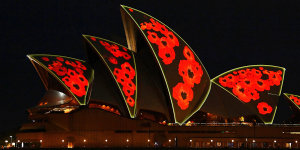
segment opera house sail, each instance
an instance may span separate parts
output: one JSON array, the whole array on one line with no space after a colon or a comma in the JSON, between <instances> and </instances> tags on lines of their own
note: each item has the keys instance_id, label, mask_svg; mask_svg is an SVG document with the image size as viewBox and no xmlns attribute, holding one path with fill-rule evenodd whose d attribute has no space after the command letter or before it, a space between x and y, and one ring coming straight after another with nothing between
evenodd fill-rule
<instances>
[{"instance_id":1,"label":"opera house sail","mask_svg":"<svg viewBox=\"0 0 300 150\"><path fill-rule=\"evenodd\" d=\"M224 147L235 148L298 148L298 141L300 137L300 97L293 94L281 94L285 75L285 68L271 65L252 65L235 68L210 79L209 74L200 59L204 57L201 50L195 51L172 29L157 19L141 11L121 4L120 10L128 46L124 46L106 39L91 35L82 35L86 57L86 61L64 56L43 54L32 54L28 56L46 89L44 96L38 101L36 106L28 109L28 122L24 123L17 134L18 143L15 147L40 148L77 148L122 147L167 147L220 148Z\"/></svg>"}]
</instances>

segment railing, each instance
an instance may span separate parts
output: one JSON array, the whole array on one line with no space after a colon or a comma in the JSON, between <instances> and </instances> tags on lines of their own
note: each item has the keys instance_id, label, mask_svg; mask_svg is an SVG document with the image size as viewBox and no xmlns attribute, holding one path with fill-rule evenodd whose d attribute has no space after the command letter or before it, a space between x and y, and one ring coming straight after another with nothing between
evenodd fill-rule
<instances>
[{"instance_id":1,"label":"railing","mask_svg":"<svg viewBox=\"0 0 300 150\"><path fill-rule=\"evenodd\" d=\"M245 122L235 122L231 123L186 123L181 126L247 126L251 127L255 125L253 123ZM300 127L300 124L268 124L260 123L256 123L255 127L262 126L270 126L277 127L275 126L286 127ZM166 125L171 126L179 126L179 124L175 123L169 123Z\"/></svg>"}]
</instances>

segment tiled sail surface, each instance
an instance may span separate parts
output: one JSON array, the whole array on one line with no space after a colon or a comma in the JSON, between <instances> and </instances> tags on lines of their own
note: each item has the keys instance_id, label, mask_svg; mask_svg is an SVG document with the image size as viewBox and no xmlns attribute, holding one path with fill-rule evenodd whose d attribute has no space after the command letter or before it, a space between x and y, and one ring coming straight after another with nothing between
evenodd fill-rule
<instances>
[{"instance_id":1,"label":"tiled sail surface","mask_svg":"<svg viewBox=\"0 0 300 150\"><path fill-rule=\"evenodd\" d=\"M85 40L90 44L97 53L99 56L104 62L110 71L118 86L123 97L131 118L134 118L136 114L137 92L137 83L136 78L137 80L137 75L135 61L133 52L129 50L125 47L110 41L96 37L92 36L84 35Z\"/></svg>"},{"instance_id":2,"label":"tiled sail surface","mask_svg":"<svg viewBox=\"0 0 300 150\"><path fill-rule=\"evenodd\" d=\"M292 94L284 93L284 94L290 101L291 102L298 108L299 111L300 109L300 96Z\"/></svg>"},{"instance_id":3,"label":"tiled sail surface","mask_svg":"<svg viewBox=\"0 0 300 150\"><path fill-rule=\"evenodd\" d=\"M121 10L123 19L124 27L132 25L135 30L141 34L143 38L147 43L151 52L155 58L156 62L152 62L159 66L162 76L164 79L170 99L173 111L175 122L182 124L193 114L199 110L205 101L209 92L211 84L209 76L197 55L193 51L182 38L164 24L151 16L136 9L125 6L121 6ZM134 39L136 40L129 39L129 41L138 41L141 39ZM130 42L128 42L130 47L135 47ZM127 36L128 39L135 36ZM128 33L133 31L125 31ZM137 53L139 53L137 48Z\"/></svg>"},{"instance_id":4,"label":"tiled sail surface","mask_svg":"<svg viewBox=\"0 0 300 150\"><path fill-rule=\"evenodd\" d=\"M76 59L68 57L55 55L38 54L34 54L32 55L28 55L28 57L32 62L32 63L36 64L40 67L41 67L49 73L54 77L54 79L58 80L65 89L70 92L73 97L77 100L80 105L85 105L89 98L89 92L90 86L93 80L93 71L86 62ZM38 69L36 70L40 72Z\"/></svg>"},{"instance_id":5,"label":"tiled sail surface","mask_svg":"<svg viewBox=\"0 0 300 150\"><path fill-rule=\"evenodd\" d=\"M225 90L230 93L242 103L246 105L255 113L266 123L272 123L274 116L276 112L278 101L278 96L280 96L284 77L285 69L281 67L264 65L254 65L252 66L247 66L234 69L224 73L212 79L212 83L213 82Z\"/></svg>"}]
</instances>

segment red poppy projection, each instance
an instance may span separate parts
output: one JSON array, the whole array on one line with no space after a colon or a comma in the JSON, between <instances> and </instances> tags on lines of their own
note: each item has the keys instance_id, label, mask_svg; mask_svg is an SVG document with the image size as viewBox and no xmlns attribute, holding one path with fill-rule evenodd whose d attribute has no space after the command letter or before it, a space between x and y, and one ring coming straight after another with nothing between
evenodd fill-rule
<instances>
[{"instance_id":1,"label":"red poppy projection","mask_svg":"<svg viewBox=\"0 0 300 150\"><path fill-rule=\"evenodd\" d=\"M249 66L243 67L229 71L213 79L213 81L223 87L229 92L235 96L241 101L246 104L250 104L251 106L255 105L256 107L255 109L260 115L265 116L269 115L274 114L275 107L278 106L271 99L270 93L274 95L280 95L284 72L284 68L272 66L262 65L256 66Z\"/></svg>"},{"instance_id":2,"label":"red poppy projection","mask_svg":"<svg viewBox=\"0 0 300 150\"><path fill-rule=\"evenodd\" d=\"M86 102L86 96L88 91L89 83L90 83L88 78L90 78L91 74L91 70L86 66L85 62L79 60L61 56L47 55L30 55L29 57L33 59L37 62L40 62L37 64L45 66L48 69L52 71L57 78L64 83L64 85L69 88L68 89L76 98L80 104L85 104Z\"/></svg>"},{"instance_id":3,"label":"red poppy projection","mask_svg":"<svg viewBox=\"0 0 300 150\"><path fill-rule=\"evenodd\" d=\"M297 107L300 111L300 96L292 94L284 93L284 94L290 101L291 102L296 106L297 106Z\"/></svg>"},{"instance_id":4,"label":"red poppy projection","mask_svg":"<svg viewBox=\"0 0 300 150\"><path fill-rule=\"evenodd\" d=\"M105 63L118 85L123 96L125 102L127 106L129 113L132 118L135 117L136 101L136 73L135 64L133 56L133 52L122 46L112 42L96 37L95 37L84 35L84 37L99 55Z\"/></svg>"},{"instance_id":5,"label":"red poppy projection","mask_svg":"<svg viewBox=\"0 0 300 150\"><path fill-rule=\"evenodd\" d=\"M184 122L194 113L200 109L206 98L210 89L210 79L200 60L186 43L175 32L165 25L151 16L147 14L132 8L126 6L122 6L121 10L123 16L125 27L128 22L134 23L136 28L142 32L142 36L149 46L150 50L154 57L158 65L168 89L171 103L172 105L175 122L182 124ZM129 32L129 30L125 32Z\"/></svg>"}]
</instances>

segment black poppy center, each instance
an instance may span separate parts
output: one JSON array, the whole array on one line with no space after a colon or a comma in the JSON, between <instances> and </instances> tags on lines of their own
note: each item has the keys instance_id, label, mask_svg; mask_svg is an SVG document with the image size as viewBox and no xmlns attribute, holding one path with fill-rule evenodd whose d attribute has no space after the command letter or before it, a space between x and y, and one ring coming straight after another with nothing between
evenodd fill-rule
<instances>
[{"instance_id":1,"label":"black poppy center","mask_svg":"<svg viewBox=\"0 0 300 150\"><path fill-rule=\"evenodd\" d=\"M188 74L189 78L193 78L194 76L193 70L192 72L189 68L188 70Z\"/></svg>"},{"instance_id":2,"label":"black poppy center","mask_svg":"<svg viewBox=\"0 0 300 150\"><path fill-rule=\"evenodd\" d=\"M226 82L226 79L221 80L224 82Z\"/></svg>"},{"instance_id":3,"label":"black poppy center","mask_svg":"<svg viewBox=\"0 0 300 150\"><path fill-rule=\"evenodd\" d=\"M232 76L227 77L230 79L232 79Z\"/></svg>"},{"instance_id":4,"label":"black poppy center","mask_svg":"<svg viewBox=\"0 0 300 150\"><path fill-rule=\"evenodd\" d=\"M156 38L156 36L154 35L151 36L154 38Z\"/></svg>"},{"instance_id":5,"label":"black poppy center","mask_svg":"<svg viewBox=\"0 0 300 150\"><path fill-rule=\"evenodd\" d=\"M131 93L130 90L127 90L128 93Z\"/></svg>"},{"instance_id":6,"label":"black poppy center","mask_svg":"<svg viewBox=\"0 0 300 150\"><path fill-rule=\"evenodd\" d=\"M80 88L78 84L75 84L72 86L78 90L80 89Z\"/></svg>"},{"instance_id":7,"label":"black poppy center","mask_svg":"<svg viewBox=\"0 0 300 150\"><path fill-rule=\"evenodd\" d=\"M257 82L260 86L264 84L260 81L257 81Z\"/></svg>"},{"instance_id":8,"label":"black poppy center","mask_svg":"<svg viewBox=\"0 0 300 150\"><path fill-rule=\"evenodd\" d=\"M78 78L82 81L84 81L84 79L82 77Z\"/></svg>"},{"instance_id":9,"label":"black poppy center","mask_svg":"<svg viewBox=\"0 0 300 150\"><path fill-rule=\"evenodd\" d=\"M265 107L262 109L265 111L269 110Z\"/></svg>"},{"instance_id":10,"label":"black poppy center","mask_svg":"<svg viewBox=\"0 0 300 150\"><path fill-rule=\"evenodd\" d=\"M173 35L170 34L169 36L172 40L173 39Z\"/></svg>"},{"instance_id":11,"label":"black poppy center","mask_svg":"<svg viewBox=\"0 0 300 150\"><path fill-rule=\"evenodd\" d=\"M129 75L127 74L125 74L126 78L129 78Z\"/></svg>"},{"instance_id":12,"label":"black poppy center","mask_svg":"<svg viewBox=\"0 0 300 150\"><path fill-rule=\"evenodd\" d=\"M121 79L122 82L124 82L124 79Z\"/></svg>"},{"instance_id":13,"label":"black poppy center","mask_svg":"<svg viewBox=\"0 0 300 150\"><path fill-rule=\"evenodd\" d=\"M248 81L245 81L246 84L250 84L250 81L246 80Z\"/></svg>"},{"instance_id":14,"label":"black poppy center","mask_svg":"<svg viewBox=\"0 0 300 150\"><path fill-rule=\"evenodd\" d=\"M245 91L244 88L239 89L240 92L244 92Z\"/></svg>"},{"instance_id":15,"label":"black poppy center","mask_svg":"<svg viewBox=\"0 0 300 150\"><path fill-rule=\"evenodd\" d=\"M187 97L187 94L185 92L181 92L181 96L184 101Z\"/></svg>"},{"instance_id":16,"label":"black poppy center","mask_svg":"<svg viewBox=\"0 0 300 150\"><path fill-rule=\"evenodd\" d=\"M72 72L69 74L74 75L74 73Z\"/></svg>"},{"instance_id":17,"label":"black poppy center","mask_svg":"<svg viewBox=\"0 0 300 150\"><path fill-rule=\"evenodd\" d=\"M167 42L165 41L161 41L161 42L165 47L167 44Z\"/></svg>"},{"instance_id":18,"label":"black poppy center","mask_svg":"<svg viewBox=\"0 0 300 150\"><path fill-rule=\"evenodd\" d=\"M170 56L169 52L168 54L167 52L165 56L169 58Z\"/></svg>"}]
</instances>

